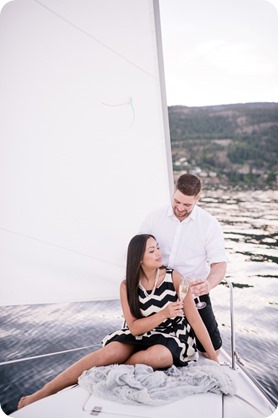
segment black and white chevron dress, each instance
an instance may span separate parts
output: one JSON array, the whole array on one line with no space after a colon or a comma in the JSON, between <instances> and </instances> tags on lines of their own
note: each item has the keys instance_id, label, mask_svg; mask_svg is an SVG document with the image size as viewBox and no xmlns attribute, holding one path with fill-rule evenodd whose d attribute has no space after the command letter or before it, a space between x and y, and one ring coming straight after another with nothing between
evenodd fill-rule
<instances>
[{"instance_id":1,"label":"black and white chevron dress","mask_svg":"<svg viewBox=\"0 0 278 418\"><path fill-rule=\"evenodd\" d=\"M102 341L103 346L113 341L117 341L138 346L138 350L145 349L156 344L160 344L165 346L171 351L173 358L173 364L177 366L186 366L188 362L197 360L198 356L194 333L186 318L184 317L177 317L173 319L169 318L165 320L157 327L139 336L133 336L127 327L123 328L108 335ZM138 291L141 311L143 316L147 317L156 313L165 308L169 303L177 301L178 297L173 284L172 277L172 270L167 270L163 282L155 289L154 293L150 297L151 291L148 291L148 298L143 290L139 286Z\"/></svg>"}]
</instances>

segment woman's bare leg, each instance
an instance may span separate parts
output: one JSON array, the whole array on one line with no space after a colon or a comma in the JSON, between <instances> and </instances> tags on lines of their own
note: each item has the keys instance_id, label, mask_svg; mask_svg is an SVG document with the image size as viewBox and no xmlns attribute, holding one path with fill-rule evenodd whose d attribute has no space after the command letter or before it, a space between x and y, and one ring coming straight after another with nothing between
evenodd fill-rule
<instances>
[{"instance_id":1,"label":"woman's bare leg","mask_svg":"<svg viewBox=\"0 0 278 418\"><path fill-rule=\"evenodd\" d=\"M41 389L31 395L21 398L18 404L18 409L23 407L38 400L53 394L67 387L77 383L79 377L84 371L96 366L104 366L112 364L124 363L134 351L134 347L131 345L125 344L118 342L112 342L96 351L85 356L61 373L58 376L48 383Z\"/></svg>"},{"instance_id":2,"label":"woman's bare leg","mask_svg":"<svg viewBox=\"0 0 278 418\"><path fill-rule=\"evenodd\" d=\"M145 364L150 366L154 369L165 368L171 367L173 364L173 358L171 353L169 349L162 345L157 344L148 348L149 349L139 351L133 354L126 360L125 364L135 365L136 364Z\"/></svg>"}]
</instances>

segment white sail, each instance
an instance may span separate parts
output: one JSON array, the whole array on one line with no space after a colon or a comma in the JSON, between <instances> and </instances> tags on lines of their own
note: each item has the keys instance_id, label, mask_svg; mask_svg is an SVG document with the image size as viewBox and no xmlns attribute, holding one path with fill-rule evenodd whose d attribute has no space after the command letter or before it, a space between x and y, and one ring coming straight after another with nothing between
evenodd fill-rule
<instances>
[{"instance_id":1,"label":"white sail","mask_svg":"<svg viewBox=\"0 0 278 418\"><path fill-rule=\"evenodd\" d=\"M136 233L145 214L154 208L168 201L172 183L167 110L165 102L162 70L158 2L150 0L15 0L5 5L0 14L0 99L1 113L0 136L0 249L1 305L106 299L118 297L119 284L124 275L126 250L130 238Z\"/></svg>"}]
</instances>

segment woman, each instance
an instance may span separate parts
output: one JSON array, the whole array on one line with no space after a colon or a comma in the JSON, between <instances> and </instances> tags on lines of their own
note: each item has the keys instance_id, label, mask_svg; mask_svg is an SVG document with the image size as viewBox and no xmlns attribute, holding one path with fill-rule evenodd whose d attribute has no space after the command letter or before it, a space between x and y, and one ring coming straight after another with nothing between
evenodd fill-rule
<instances>
[{"instance_id":1,"label":"woman","mask_svg":"<svg viewBox=\"0 0 278 418\"><path fill-rule=\"evenodd\" d=\"M198 358L194 334L191 327L204 347L209 358L217 362L217 355L214 349L207 331L196 308L189 290L182 303L178 297L178 291L180 276L177 272L168 270L162 266L162 261L158 244L153 236L148 234L142 234L134 236L129 244L127 257L126 278L120 285L120 298L125 319L126 327L105 337L102 343L103 347L79 360L39 390L31 395L21 398L18 404L19 409L31 403L55 393L69 386L77 383L79 377L84 371L96 366L104 366L114 364L146 364L156 369L170 368L173 364L177 366L186 366L189 362Z\"/></svg>"}]
</instances>

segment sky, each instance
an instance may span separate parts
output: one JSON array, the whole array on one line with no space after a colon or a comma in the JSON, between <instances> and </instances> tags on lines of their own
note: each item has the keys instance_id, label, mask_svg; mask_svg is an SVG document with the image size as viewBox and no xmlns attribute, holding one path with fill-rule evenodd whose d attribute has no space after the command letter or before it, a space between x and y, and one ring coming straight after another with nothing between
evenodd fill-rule
<instances>
[{"instance_id":1,"label":"sky","mask_svg":"<svg viewBox=\"0 0 278 418\"><path fill-rule=\"evenodd\" d=\"M163 47L167 100L167 105L205 106L221 104L260 102L278 102L278 0L159 0Z\"/></svg>"},{"instance_id":2,"label":"sky","mask_svg":"<svg viewBox=\"0 0 278 418\"><path fill-rule=\"evenodd\" d=\"M221 104L261 102L278 102L278 0L159 0L163 47L167 105L205 106ZM0 0L0 10L7 1L8 0Z\"/></svg>"}]
</instances>

